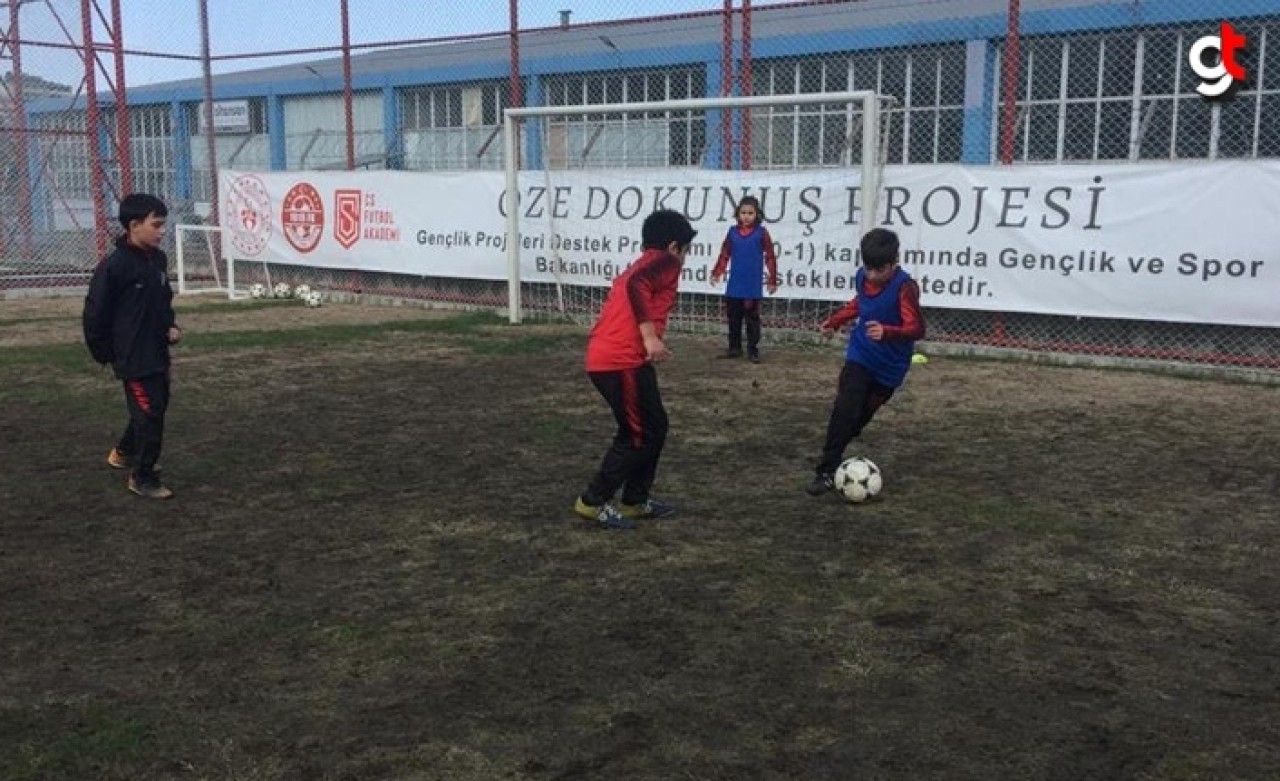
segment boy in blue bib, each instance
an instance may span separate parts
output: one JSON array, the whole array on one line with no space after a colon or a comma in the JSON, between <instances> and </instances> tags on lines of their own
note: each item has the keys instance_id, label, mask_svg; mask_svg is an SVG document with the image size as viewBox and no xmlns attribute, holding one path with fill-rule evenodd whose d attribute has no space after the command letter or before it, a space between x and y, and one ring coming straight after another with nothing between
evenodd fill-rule
<instances>
[{"instance_id":1,"label":"boy in blue bib","mask_svg":"<svg viewBox=\"0 0 1280 781\"><path fill-rule=\"evenodd\" d=\"M844 450L901 385L911 367L915 341L925 337L925 321L920 306L920 289L910 275L898 265L899 239L893 231L877 227L865 234L861 241L862 268L855 275L855 297L821 325L822 336L830 339L839 328L850 324L846 361L839 376L836 398L830 415L823 449L812 481L806 489L810 495L820 495L834 488L834 472L844 458Z\"/></svg>"}]
</instances>

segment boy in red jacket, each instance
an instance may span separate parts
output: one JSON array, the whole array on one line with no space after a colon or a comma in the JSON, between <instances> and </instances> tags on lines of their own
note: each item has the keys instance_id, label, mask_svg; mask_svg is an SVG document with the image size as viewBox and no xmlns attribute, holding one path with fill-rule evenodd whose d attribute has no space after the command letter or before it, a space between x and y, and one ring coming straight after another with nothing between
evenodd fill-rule
<instances>
[{"instance_id":1,"label":"boy in red jacket","mask_svg":"<svg viewBox=\"0 0 1280 781\"><path fill-rule=\"evenodd\" d=\"M671 355L663 342L668 316L675 305L684 259L696 232L684 215L667 209L651 213L642 224L642 255L614 283L588 341L585 366L591 381L610 406L618 428L598 470L574 504L575 514L609 528L633 529L635 520L670 516L674 511L673 506L649 496L668 429L668 418L662 402L655 365ZM613 495L622 488L620 507L611 506Z\"/></svg>"}]
</instances>

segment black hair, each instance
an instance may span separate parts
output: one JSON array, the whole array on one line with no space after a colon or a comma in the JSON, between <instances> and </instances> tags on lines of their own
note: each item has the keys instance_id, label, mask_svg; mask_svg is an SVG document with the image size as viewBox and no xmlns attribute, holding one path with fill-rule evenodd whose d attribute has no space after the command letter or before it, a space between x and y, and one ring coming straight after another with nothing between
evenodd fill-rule
<instances>
[{"instance_id":1,"label":"black hair","mask_svg":"<svg viewBox=\"0 0 1280 781\"><path fill-rule=\"evenodd\" d=\"M153 195L142 193L133 193L125 196L120 202L118 218L126 233L133 221L144 221L153 214L159 217L167 217L168 209L164 202L159 198Z\"/></svg>"},{"instance_id":2,"label":"black hair","mask_svg":"<svg viewBox=\"0 0 1280 781\"><path fill-rule=\"evenodd\" d=\"M646 218L642 226L642 244L644 249L666 249L672 241L683 247L687 247L698 233L685 216L677 211L664 209L655 211Z\"/></svg>"},{"instance_id":3,"label":"black hair","mask_svg":"<svg viewBox=\"0 0 1280 781\"><path fill-rule=\"evenodd\" d=\"M860 244L862 262L867 268L876 269L883 268L898 260L899 251L899 240L897 235L894 231L882 228L876 228L867 232L863 237Z\"/></svg>"},{"instance_id":4,"label":"black hair","mask_svg":"<svg viewBox=\"0 0 1280 781\"><path fill-rule=\"evenodd\" d=\"M736 219L741 209L745 206L751 206L755 208L756 212L756 219L755 223L758 224L763 221L763 214L760 202L755 196L748 195L743 197L736 206L734 214Z\"/></svg>"}]
</instances>

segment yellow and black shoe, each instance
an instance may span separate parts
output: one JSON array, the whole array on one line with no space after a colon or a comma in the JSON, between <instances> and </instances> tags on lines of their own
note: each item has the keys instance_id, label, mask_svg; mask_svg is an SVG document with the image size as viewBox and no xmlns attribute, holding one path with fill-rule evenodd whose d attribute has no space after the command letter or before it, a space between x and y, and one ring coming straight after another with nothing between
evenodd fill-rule
<instances>
[{"instance_id":1,"label":"yellow and black shoe","mask_svg":"<svg viewBox=\"0 0 1280 781\"><path fill-rule=\"evenodd\" d=\"M580 517L600 524L603 528L616 529L635 529L635 524L623 516L611 504L593 505L588 504L579 496L575 502L573 510Z\"/></svg>"},{"instance_id":2,"label":"yellow and black shoe","mask_svg":"<svg viewBox=\"0 0 1280 781\"><path fill-rule=\"evenodd\" d=\"M108 465L114 469L122 470L127 469L131 469L135 466L133 458L116 448L113 448L109 453L106 460ZM152 470L158 475L162 470L158 464Z\"/></svg>"}]
</instances>

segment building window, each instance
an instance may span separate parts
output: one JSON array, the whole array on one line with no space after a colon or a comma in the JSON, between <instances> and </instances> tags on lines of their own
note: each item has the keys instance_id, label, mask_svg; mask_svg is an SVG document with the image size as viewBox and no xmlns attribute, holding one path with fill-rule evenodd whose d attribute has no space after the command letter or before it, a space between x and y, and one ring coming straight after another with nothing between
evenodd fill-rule
<instances>
[{"instance_id":1,"label":"building window","mask_svg":"<svg viewBox=\"0 0 1280 781\"><path fill-rule=\"evenodd\" d=\"M1024 162L1045 162L1243 158L1280 156L1280 124L1263 122L1267 110L1280 109L1280 81L1274 74L1280 66L1275 50L1280 41L1280 18L1244 20L1234 26L1249 39L1241 58L1251 78L1229 101L1208 101L1195 91L1198 78L1187 64L1189 48L1200 36L1216 32L1216 25L1204 23L1154 31L1117 31L1097 34L1028 38L1023 43L1017 93L1014 158ZM998 143L1002 101L1001 86L995 79L992 154Z\"/></svg>"},{"instance_id":2,"label":"building window","mask_svg":"<svg viewBox=\"0 0 1280 781\"><path fill-rule=\"evenodd\" d=\"M959 162L962 149L965 50L961 44L906 51L861 52L801 59L753 61L753 93L763 95L869 90L895 99L885 110L888 163L936 163ZM832 104L755 109L752 113L752 167L777 169L820 166L847 166L861 159L861 108L857 105Z\"/></svg>"},{"instance_id":3,"label":"building window","mask_svg":"<svg viewBox=\"0 0 1280 781\"><path fill-rule=\"evenodd\" d=\"M414 87L401 91L400 96L405 148L404 167L409 170L450 170L499 169L503 168L502 111L509 106L509 87L506 83L489 82L484 83Z\"/></svg>"},{"instance_id":4,"label":"building window","mask_svg":"<svg viewBox=\"0 0 1280 781\"><path fill-rule=\"evenodd\" d=\"M248 130L228 130L212 133L218 170L270 170L270 160L266 98L248 98ZM214 188L209 156L209 134L203 132L203 102L185 104L187 128L189 132L188 145L191 163L191 196L194 201L206 203L213 198Z\"/></svg>"},{"instance_id":5,"label":"building window","mask_svg":"<svg viewBox=\"0 0 1280 781\"><path fill-rule=\"evenodd\" d=\"M701 164L706 144L704 112L660 110L547 118L544 127L542 160L550 168L697 166ZM705 93L705 70L701 67L681 67L662 70L560 75L548 77L544 102L550 106L574 106L680 100L699 97Z\"/></svg>"},{"instance_id":6,"label":"building window","mask_svg":"<svg viewBox=\"0 0 1280 781\"><path fill-rule=\"evenodd\" d=\"M39 159L47 168L52 181L51 190L63 197L89 203L93 192L90 161L89 144L97 140L90 138L86 115L82 112L61 112L37 115L35 122L39 147ZM55 210L61 204L53 204ZM71 211L78 210L72 206Z\"/></svg>"},{"instance_id":7,"label":"building window","mask_svg":"<svg viewBox=\"0 0 1280 781\"><path fill-rule=\"evenodd\" d=\"M172 113L168 105L134 106L129 108L129 120L131 131L130 144L134 190L155 194L172 201L174 197L175 165L173 155Z\"/></svg>"}]
</instances>

